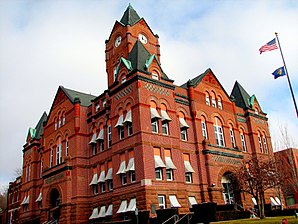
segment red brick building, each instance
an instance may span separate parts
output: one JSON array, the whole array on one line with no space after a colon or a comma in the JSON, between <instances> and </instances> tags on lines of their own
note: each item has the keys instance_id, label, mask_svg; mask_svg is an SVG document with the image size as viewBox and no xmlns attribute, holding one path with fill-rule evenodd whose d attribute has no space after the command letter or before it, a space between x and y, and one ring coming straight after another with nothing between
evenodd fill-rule
<instances>
[{"instance_id":1,"label":"red brick building","mask_svg":"<svg viewBox=\"0 0 298 224\"><path fill-rule=\"evenodd\" d=\"M247 195L234 194L228 175L243 159L252 155L261 156L273 156L270 135L266 116L254 95L250 96L237 81L230 96L210 68L193 79L180 86L173 84L173 80L165 74L160 62L160 47L158 37L130 5L124 13L120 21L116 21L106 42L106 67L108 83L108 89L98 97L65 88L59 87L48 115L44 113L35 128L29 129L28 138L23 150L23 172L21 184L19 219L20 223L41 223L56 219L61 223L85 223L89 221L114 220L126 219L129 213L137 209L150 211L150 215L154 216L157 209L173 207L179 208L179 213L188 213L192 204L212 201L221 204L240 204L245 208L253 206L251 198Z\"/></svg>"}]
</instances>

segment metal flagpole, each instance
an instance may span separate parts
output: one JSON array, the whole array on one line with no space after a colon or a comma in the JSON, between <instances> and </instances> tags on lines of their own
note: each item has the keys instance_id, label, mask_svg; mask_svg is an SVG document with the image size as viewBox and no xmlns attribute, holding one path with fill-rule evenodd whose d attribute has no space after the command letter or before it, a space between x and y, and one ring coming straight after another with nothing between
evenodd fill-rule
<instances>
[{"instance_id":1,"label":"metal flagpole","mask_svg":"<svg viewBox=\"0 0 298 224\"><path fill-rule=\"evenodd\" d=\"M290 90L293 100L296 112L297 117L298 117L298 113L297 106L295 99L294 92L293 92L290 80L287 69L285 61L283 55L279 40L277 31L275 34L277 39L278 44L280 51L284 66L288 82Z\"/></svg>"}]
</instances>

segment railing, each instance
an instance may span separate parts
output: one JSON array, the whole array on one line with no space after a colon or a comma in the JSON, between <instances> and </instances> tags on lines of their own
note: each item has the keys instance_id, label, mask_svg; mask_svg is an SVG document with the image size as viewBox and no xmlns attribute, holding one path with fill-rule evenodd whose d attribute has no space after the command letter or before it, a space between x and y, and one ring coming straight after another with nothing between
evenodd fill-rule
<instances>
[{"instance_id":1,"label":"railing","mask_svg":"<svg viewBox=\"0 0 298 224\"><path fill-rule=\"evenodd\" d=\"M174 221L176 224L179 219L179 216L176 214L174 215L162 223L163 224L165 224L171 220L174 219Z\"/></svg>"},{"instance_id":2,"label":"railing","mask_svg":"<svg viewBox=\"0 0 298 224\"><path fill-rule=\"evenodd\" d=\"M187 217L187 223L189 224L192 217L192 214L194 213L190 213L186 214L179 219L180 220L175 221L175 223L173 224L176 224L180 222L182 220Z\"/></svg>"}]
</instances>

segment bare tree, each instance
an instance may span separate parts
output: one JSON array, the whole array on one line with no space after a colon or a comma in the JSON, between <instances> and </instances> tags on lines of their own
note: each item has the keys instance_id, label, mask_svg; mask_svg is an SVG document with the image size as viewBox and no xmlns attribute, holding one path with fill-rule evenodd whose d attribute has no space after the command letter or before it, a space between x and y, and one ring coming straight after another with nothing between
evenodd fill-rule
<instances>
[{"instance_id":1,"label":"bare tree","mask_svg":"<svg viewBox=\"0 0 298 224\"><path fill-rule=\"evenodd\" d=\"M258 212L261 219L265 218L265 214L264 210L265 204L265 191L274 188L279 185L280 178L276 172L276 165L274 160L268 159L262 159L255 157L250 158L252 159L244 160L242 165L233 172L233 178L236 189L240 190L247 193L251 195L255 198L258 205Z\"/></svg>"}]
</instances>

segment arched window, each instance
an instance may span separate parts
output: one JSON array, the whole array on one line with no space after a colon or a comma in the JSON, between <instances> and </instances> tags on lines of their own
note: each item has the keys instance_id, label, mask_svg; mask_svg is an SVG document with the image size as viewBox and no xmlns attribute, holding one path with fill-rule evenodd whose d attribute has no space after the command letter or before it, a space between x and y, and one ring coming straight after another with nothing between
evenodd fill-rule
<instances>
[{"instance_id":1,"label":"arched window","mask_svg":"<svg viewBox=\"0 0 298 224\"><path fill-rule=\"evenodd\" d=\"M99 148L100 152L104 151L104 126L102 122L99 126L99 133L97 139L96 137L96 141L100 142L99 143Z\"/></svg>"},{"instance_id":2,"label":"arched window","mask_svg":"<svg viewBox=\"0 0 298 224\"><path fill-rule=\"evenodd\" d=\"M256 106L254 109L255 110L255 114L259 114L259 110Z\"/></svg>"},{"instance_id":3,"label":"arched window","mask_svg":"<svg viewBox=\"0 0 298 224\"><path fill-rule=\"evenodd\" d=\"M58 126L57 117L55 117L54 122L54 129L57 130Z\"/></svg>"},{"instance_id":4,"label":"arched window","mask_svg":"<svg viewBox=\"0 0 298 224\"><path fill-rule=\"evenodd\" d=\"M225 146L224 137L223 129L222 128L222 124L220 120L216 117L214 119L214 131L215 135L216 143L218 146Z\"/></svg>"},{"instance_id":5,"label":"arched window","mask_svg":"<svg viewBox=\"0 0 298 224\"><path fill-rule=\"evenodd\" d=\"M112 131L111 122L112 121L108 120L107 125L107 133L108 147L109 149L112 145Z\"/></svg>"},{"instance_id":6,"label":"arched window","mask_svg":"<svg viewBox=\"0 0 298 224\"><path fill-rule=\"evenodd\" d=\"M129 102L126 107L126 115L124 120L123 123L126 124L127 131L127 135L130 136L133 134L132 118L131 104Z\"/></svg>"},{"instance_id":7,"label":"arched window","mask_svg":"<svg viewBox=\"0 0 298 224\"><path fill-rule=\"evenodd\" d=\"M211 92L211 96L212 100L211 98L212 106L212 107L216 108L216 102L215 93L213 92Z\"/></svg>"},{"instance_id":8,"label":"arched window","mask_svg":"<svg viewBox=\"0 0 298 224\"><path fill-rule=\"evenodd\" d=\"M65 125L66 120L65 113L63 111L62 118L62 126Z\"/></svg>"},{"instance_id":9,"label":"arched window","mask_svg":"<svg viewBox=\"0 0 298 224\"><path fill-rule=\"evenodd\" d=\"M54 160L53 155L53 148L50 148L50 159L49 157L50 161L50 165L49 163L50 169L53 165L53 158Z\"/></svg>"},{"instance_id":10,"label":"arched window","mask_svg":"<svg viewBox=\"0 0 298 224\"><path fill-rule=\"evenodd\" d=\"M229 128L231 143L233 148L237 147L236 146L235 140L233 127L232 124L229 124Z\"/></svg>"},{"instance_id":11,"label":"arched window","mask_svg":"<svg viewBox=\"0 0 298 224\"><path fill-rule=\"evenodd\" d=\"M260 152L263 153L263 148L261 135L259 131L258 132L258 140L259 144Z\"/></svg>"},{"instance_id":12,"label":"arched window","mask_svg":"<svg viewBox=\"0 0 298 224\"><path fill-rule=\"evenodd\" d=\"M118 113L119 115L117 123L115 126L115 128L118 128L118 135L120 140L124 138L124 132L123 117L123 110L124 109L120 108Z\"/></svg>"},{"instance_id":13,"label":"arched window","mask_svg":"<svg viewBox=\"0 0 298 224\"><path fill-rule=\"evenodd\" d=\"M206 139L208 138L207 130L206 121L204 116L201 116L201 120L202 132L203 138Z\"/></svg>"},{"instance_id":14,"label":"arched window","mask_svg":"<svg viewBox=\"0 0 298 224\"><path fill-rule=\"evenodd\" d=\"M61 162L62 164L62 148L61 137L59 137L57 141L56 152L56 165L60 164Z\"/></svg>"},{"instance_id":15,"label":"arched window","mask_svg":"<svg viewBox=\"0 0 298 224\"><path fill-rule=\"evenodd\" d=\"M241 142L243 150L243 151L247 151L245 138L243 129L240 129L240 134Z\"/></svg>"},{"instance_id":16,"label":"arched window","mask_svg":"<svg viewBox=\"0 0 298 224\"><path fill-rule=\"evenodd\" d=\"M221 182L223 190L223 195L225 203L226 204L234 204L234 196L233 187L232 185L230 175L232 174L227 173L225 174L224 174L221 180Z\"/></svg>"},{"instance_id":17,"label":"arched window","mask_svg":"<svg viewBox=\"0 0 298 224\"><path fill-rule=\"evenodd\" d=\"M264 132L262 137L263 139L263 143L264 153L268 154L268 148L266 138L266 136Z\"/></svg>"},{"instance_id":18,"label":"arched window","mask_svg":"<svg viewBox=\"0 0 298 224\"><path fill-rule=\"evenodd\" d=\"M162 134L167 135L169 135L169 121L171 121L171 119L167 113L167 109L165 104L161 104L161 109L162 125Z\"/></svg>"},{"instance_id":19,"label":"arched window","mask_svg":"<svg viewBox=\"0 0 298 224\"><path fill-rule=\"evenodd\" d=\"M189 127L190 126L186 123L185 119L185 115L181 112L179 112L179 116L180 128L181 138L183 141L187 141L187 130Z\"/></svg>"},{"instance_id":20,"label":"arched window","mask_svg":"<svg viewBox=\"0 0 298 224\"><path fill-rule=\"evenodd\" d=\"M205 99L206 105L210 106L210 97L208 92L206 90L205 95Z\"/></svg>"},{"instance_id":21,"label":"arched window","mask_svg":"<svg viewBox=\"0 0 298 224\"><path fill-rule=\"evenodd\" d=\"M218 108L222 110L223 109L222 104L222 100L220 96L218 96L218 98L217 102Z\"/></svg>"},{"instance_id":22,"label":"arched window","mask_svg":"<svg viewBox=\"0 0 298 224\"><path fill-rule=\"evenodd\" d=\"M65 140L65 156L68 156L69 154L69 146L68 135L66 135Z\"/></svg>"},{"instance_id":23,"label":"arched window","mask_svg":"<svg viewBox=\"0 0 298 224\"><path fill-rule=\"evenodd\" d=\"M152 133L158 133L158 119L162 118L161 117L158 113L157 109L156 108L156 103L153 101L150 102L150 107L151 121Z\"/></svg>"}]
</instances>

